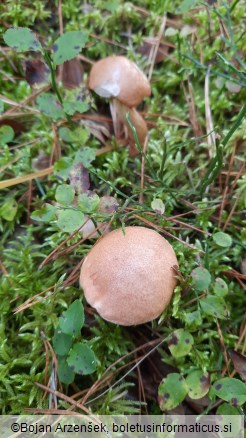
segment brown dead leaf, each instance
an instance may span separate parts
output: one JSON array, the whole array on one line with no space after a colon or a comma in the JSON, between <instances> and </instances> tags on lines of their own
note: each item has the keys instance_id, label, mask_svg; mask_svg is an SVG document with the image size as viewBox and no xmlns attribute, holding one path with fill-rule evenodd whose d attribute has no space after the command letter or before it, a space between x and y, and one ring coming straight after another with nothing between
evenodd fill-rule
<instances>
[{"instance_id":1,"label":"brown dead leaf","mask_svg":"<svg viewBox=\"0 0 246 438\"><path fill-rule=\"evenodd\" d=\"M15 133L15 135L22 133L24 130L25 132L24 125L22 123L12 119L4 119L0 120L0 126L5 125L11 126Z\"/></svg>"},{"instance_id":2,"label":"brown dead leaf","mask_svg":"<svg viewBox=\"0 0 246 438\"><path fill-rule=\"evenodd\" d=\"M242 378L242 379L246 381L246 357L232 349L230 349L229 348L228 353L233 363L235 370L239 373Z\"/></svg>"},{"instance_id":3,"label":"brown dead leaf","mask_svg":"<svg viewBox=\"0 0 246 438\"><path fill-rule=\"evenodd\" d=\"M80 61L76 58L75 58L65 62L64 63L62 67L62 77L61 79L64 87L70 89L72 89L80 86L83 81L83 78L84 70Z\"/></svg>"},{"instance_id":4,"label":"brown dead leaf","mask_svg":"<svg viewBox=\"0 0 246 438\"><path fill-rule=\"evenodd\" d=\"M119 205L117 201L114 197L110 196L104 196L100 198L100 202L98 208L98 212L105 213L115 213L118 209Z\"/></svg>"},{"instance_id":5,"label":"brown dead leaf","mask_svg":"<svg viewBox=\"0 0 246 438\"><path fill-rule=\"evenodd\" d=\"M100 123L95 122L92 120L83 120L83 126L87 127L89 130L91 135L95 136L102 144L106 144L107 140L111 137L111 134L109 130L108 125Z\"/></svg>"},{"instance_id":6,"label":"brown dead leaf","mask_svg":"<svg viewBox=\"0 0 246 438\"><path fill-rule=\"evenodd\" d=\"M39 152L38 156L34 159L32 161L32 166L37 170L41 170L46 168L49 167L50 161L50 157L42 151L39 151Z\"/></svg>"},{"instance_id":7,"label":"brown dead leaf","mask_svg":"<svg viewBox=\"0 0 246 438\"><path fill-rule=\"evenodd\" d=\"M26 81L32 86L42 83L47 82L49 73L49 69L47 65L41 60L37 59L30 59L25 62L25 71Z\"/></svg>"},{"instance_id":8,"label":"brown dead leaf","mask_svg":"<svg viewBox=\"0 0 246 438\"><path fill-rule=\"evenodd\" d=\"M88 190L90 186L89 173L85 167L81 163L77 163L70 171L69 176L70 184L75 190L77 194L84 193Z\"/></svg>"}]
</instances>

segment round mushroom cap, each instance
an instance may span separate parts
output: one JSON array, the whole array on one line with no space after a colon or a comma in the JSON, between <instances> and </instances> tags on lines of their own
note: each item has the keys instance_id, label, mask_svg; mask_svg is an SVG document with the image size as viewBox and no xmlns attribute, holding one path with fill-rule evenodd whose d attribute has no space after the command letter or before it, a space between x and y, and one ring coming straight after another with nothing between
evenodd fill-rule
<instances>
[{"instance_id":1,"label":"round mushroom cap","mask_svg":"<svg viewBox=\"0 0 246 438\"><path fill-rule=\"evenodd\" d=\"M89 88L95 91L99 95L106 98L116 98L125 105L129 107L137 106L145 97L151 95L151 88L148 79L135 63L122 56L109 56L95 63L91 70L89 78Z\"/></svg>"},{"instance_id":2,"label":"round mushroom cap","mask_svg":"<svg viewBox=\"0 0 246 438\"><path fill-rule=\"evenodd\" d=\"M130 227L125 228L124 232L120 229L114 230L104 237L94 246L85 259L81 269L80 284L84 291L85 298L90 305L96 309L102 318L113 323L127 326L141 324L152 320L158 317L168 305L177 282L175 276L174 266L178 267L178 262L172 247L167 240L153 230L143 227Z\"/></svg>"}]
</instances>

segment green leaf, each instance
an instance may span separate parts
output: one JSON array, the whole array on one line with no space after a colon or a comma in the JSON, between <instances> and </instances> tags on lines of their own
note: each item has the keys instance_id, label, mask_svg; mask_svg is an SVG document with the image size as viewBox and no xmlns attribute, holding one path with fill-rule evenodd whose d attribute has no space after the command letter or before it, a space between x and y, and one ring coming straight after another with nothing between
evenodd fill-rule
<instances>
[{"instance_id":1,"label":"green leaf","mask_svg":"<svg viewBox=\"0 0 246 438\"><path fill-rule=\"evenodd\" d=\"M82 304L80 300L78 299L77 299L70 305L66 311L62 313L61 317L59 319L59 326L63 334L64 333L72 336L76 336L80 334L80 331L83 326L84 322L84 309Z\"/></svg>"},{"instance_id":2,"label":"green leaf","mask_svg":"<svg viewBox=\"0 0 246 438\"><path fill-rule=\"evenodd\" d=\"M73 32L68 32L63 35L56 40L52 48L53 53L52 54L53 60L56 65L59 65L75 57L79 54L81 50L84 46L88 38L87 34L81 31L71 31Z\"/></svg>"},{"instance_id":3,"label":"green leaf","mask_svg":"<svg viewBox=\"0 0 246 438\"><path fill-rule=\"evenodd\" d=\"M69 208L67 209L62 209L58 210L58 215L57 226L63 231L70 233L74 232L82 226L84 222L84 214L80 211Z\"/></svg>"},{"instance_id":4,"label":"green leaf","mask_svg":"<svg viewBox=\"0 0 246 438\"><path fill-rule=\"evenodd\" d=\"M117 10L120 6L120 1L118 0L110 0L112 1L108 1L104 2L104 8L108 10L112 13L116 11L117 11Z\"/></svg>"},{"instance_id":5,"label":"green leaf","mask_svg":"<svg viewBox=\"0 0 246 438\"><path fill-rule=\"evenodd\" d=\"M54 349L57 354L61 356L67 355L71 347L73 340L71 335L62 332L62 331L59 325L58 326L55 331L55 333L53 339L53 343Z\"/></svg>"},{"instance_id":6,"label":"green leaf","mask_svg":"<svg viewBox=\"0 0 246 438\"><path fill-rule=\"evenodd\" d=\"M223 232L218 232L214 234L213 235L213 239L216 244L221 247L230 247L232 244L232 238L227 234Z\"/></svg>"},{"instance_id":7,"label":"green leaf","mask_svg":"<svg viewBox=\"0 0 246 438\"><path fill-rule=\"evenodd\" d=\"M85 113L89 108L88 104L86 102L76 101L64 101L63 103L63 107L66 114L70 115L74 115L76 112L81 113Z\"/></svg>"},{"instance_id":8,"label":"green leaf","mask_svg":"<svg viewBox=\"0 0 246 438\"><path fill-rule=\"evenodd\" d=\"M63 127L59 129L59 134L62 140L66 142L72 143L85 144L89 137L89 132L87 129L80 127L79 127L72 131L71 129L64 127Z\"/></svg>"},{"instance_id":9,"label":"green leaf","mask_svg":"<svg viewBox=\"0 0 246 438\"><path fill-rule=\"evenodd\" d=\"M16 215L18 209L18 205L15 199L9 199L5 201L5 203L1 206L0 211L0 216L7 221L12 221Z\"/></svg>"},{"instance_id":10,"label":"green leaf","mask_svg":"<svg viewBox=\"0 0 246 438\"><path fill-rule=\"evenodd\" d=\"M215 317L222 319L227 319L229 316L229 312L226 305L224 300L220 297L211 295L207 295L204 299L200 300L200 305L203 312L207 315Z\"/></svg>"},{"instance_id":11,"label":"green leaf","mask_svg":"<svg viewBox=\"0 0 246 438\"><path fill-rule=\"evenodd\" d=\"M208 393L210 386L210 379L209 374L204 374L203 371L199 370L195 370L191 372L190 372L186 379L186 381L188 388L188 394L190 398L195 399L199 399L203 397Z\"/></svg>"},{"instance_id":12,"label":"green leaf","mask_svg":"<svg viewBox=\"0 0 246 438\"><path fill-rule=\"evenodd\" d=\"M14 139L15 134L13 129L12 127L7 125L4 125L0 127L0 145L2 145L6 144L10 142Z\"/></svg>"},{"instance_id":13,"label":"green leaf","mask_svg":"<svg viewBox=\"0 0 246 438\"><path fill-rule=\"evenodd\" d=\"M223 297L227 295L228 293L228 287L225 281L221 278L216 278L214 285L214 293L218 296Z\"/></svg>"},{"instance_id":14,"label":"green leaf","mask_svg":"<svg viewBox=\"0 0 246 438\"><path fill-rule=\"evenodd\" d=\"M179 34L181 38L187 38L187 36L191 35L191 34L196 32L197 29L196 26L188 25L184 25L181 30Z\"/></svg>"},{"instance_id":15,"label":"green leaf","mask_svg":"<svg viewBox=\"0 0 246 438\"><path fill-rule=\"evenodd\" d=\"M59 357L58 362L58 376L59 380L63 383L68 384L72 383L74 381L75 375L74 371L68 365L65 357Z\"/></svg>"},{"instance_id":16,"label":"green leaf","mask_svg":"<svg viewBox=\"0 0 246 438\"><path fill-rule=\"evenodd\" d=\"M151 207L155 212L159 214L163 214L165 211L165 207L162 200L157 198L155 198L151 203Z\"/></svg>"},{"instance_id":17,"label":"green leaf","mask_svg":"<svg viewBox=\"0 0 246 438\"><path fill-rule=\"evenodd\" d=\"M74 142L73 133L74 132L70 129L65 127L61 127L60 129L59 127L59 135L62 140L66 142L72 142L70 143Z\"/></svg>"},{"instance_id":18,"label":"green leaf","mask_svg":"<svg viewBox=\"0 0 246 438\"><path fill-rule=\"evenodd\" d=\"M216 412L217 415L239 415L241 414L238 408L227 403L222 403L218 408ZM234 435L237 436L237 434Z\"/></svg>"},{"instance_id":19,"label":"green leaf","mask_svg":"<svg viewBox=\"0 0 246 438\"><path fill-rule=\"evenodd\" d=\"M68 365L77 373L81 375L86 375L91 374L96 371L96 358L93 351L85 344L83 343L76 343L70 351L67 360Z\"/></svg>"},{"instance_id":20,"label":"green leaf","mask_svg":"<svg viewBox=\"0 0 246 438\"><path fill-rule=\"evenodd\" d=\"M189 329L194 330L202 324L202 320L201 313L198 309L197 311L185 313L184 316L185 322L187 325Z\"/></svg>"},{"instance_id":21,"label":"green leaf","mask_svg":"<svg viewBox=\"0 0 246 438\"><path fill-rule=\"evenodd\" d=\"M95 153L94 149L87 147L83 147L85 148L82 148L76 153L75 158L73 164L75 165L81 163L85 166L83 167L89 167L91 163L95 158Z\"/></svg>"},{"instance_id":22,"label":"green leaf","mask_svg":"<svg viewBox=\"0 0 246 438\"><path fill-rule=\"evenodd\" d=\"M209 286L211 281L211 276L209 272L209 271L204 268L200 267L198 267L191 272L191 275L193 280L193 284L196 290L199 291L203 291L207 289L208 289Z\"/></svg>"},{"instance_id":23,"label":"green leaf","mask_svg":"<svg viewBox=\"0 0 246 438\"><path fill-rule=\"evenodd\" d=\"M79 194L77 201L78 207L83 211L88 213L91 212L95 211L97 207L99 204L100 200L99 196L96 193L90 192L89 193L85 193Z\"/></svg>"},{"instance_id":24,"label":"green leaf","mask_svg":"<svg viewBox=\"0 0 246 438\"><path fill-rule=\"evenodd\" d=\"M182 357L190 353L192 346L194 342L193 336L188 332L183 329L177 329L179 330L175 330L172 334L172 337L168 344L168 347L173 357L178 358Z\"/></svg>"},{"instance_id":25,"label":"green leaf","mask_svg":"<svg viewBox=\"0 0 246 438\"><path fill-rule=\"evenodd\" d=\"M183 0L179 7L178 8L178 13L183 13L187 12L191 9L197 4L199 0Z\"/></svg>"},{"instance_id":26,"label":"green leaf","mask_svg":"<svg viewBox=\"0 0 246 438\"><path fill-rule=\"evenodd\" d=\"M54 169L55 175L56 175L65 180L67 180L69 175L70 170L73 164L73 162L72 158L67 157L63 157L54 164Z\"/></svg>"},{"instance_id":27,"label":"green leaf","mask_svg":"<svg viewBox=\"0 0 246 438\"><path fill-rule=\"evenodd\" d=\"M55 219L56 209L53 205L49 204L45 204L43 208L35 211L31 214L31 218L36 221L48 223L54 219Z\"/></svg>"},{"instance_id":28,"label":"green leaf","mask_svg":"<svg viewBox=\"0 0 246 438\"><path fill-rule=\"evenodd\" d=\"M18 28L13 28L9 29L5 32L3 36L4 40L6 43L8 45L18 52L33 51L37 51L42 52L42 47L36 36L30 29L22 27L16 27Z\"/></svg>"},{"instance_id":29,"label":"green leaf","mask_svg":"<svg viewBox=\"0 0 246 438\"><path fill-rule=\"evenodd\" d=\"M225 431L224 426L228 426L228 417L226 416L230 416L230 419L231 429L233 432L233 437L239 437L243 438L243 431L242 416L240 411L239 408L238 408L227 403L222 403L218 408L216 412L216 415L220 415L221 416L220 421L221 429ZM219 436L221 437L219 438L229 438L228 436L228 432L220 432Z\"/></svg>"},{"instance_id":30,"label":"green leaf","mask_svg":"<svg viewBox=\"0 0 246 438\"><path fill-rule=\"evenodd\" d=\"M171 37L179 33L180 32L176 29L172 27L168 27L165 32L165 36L170 37Z\"/></svg>"},{"instance_id":31,"label":"green leaf","mask_svg":"<svg viewBox=\"0 0 246 438\"><path fill-rule=\"evenodd\" d=\"M40 110L43 113L54 120L57 120L66 116L60 104L51 93L43 93L37 97L37 103Z\"/></svg>"},{"instance_id":32,"label":"green leaf","mask_svg":"<svg viewBox=\"0 0 246 438\"><path fill-rule=\"evenodd\" d=\"M170 373L167 377L163 379L158 389L158 398L160 409L164 411L173 409L179 405L183 401L187 394L188 388L185 380L180 374L176 373Z\"/></svg>"},{"instance_id":33,"label":"green leaf","mask_svg":"<svg viewBox=\"0 0 246 438\"><path fill-rule=\"evenodd\" d=\"M246 385L241 381L235 378L226 377L216 381L213 386L211 390L211 395L215 395L224 400L231 403L234 406L239 406L243 405L246 401Z\"/></svg>"},{"instance_id":34,"label":"green leaf","mask_svg":"<svg viewBox=\"0 0 246 438\"><path fill-rule=\"evenodd\" d=\"M4 103L0 98L0 114L4 112Z\"/></svg>"},{"instance_id":35,"label":"green leaf","mask_svg":"<svg viewBox=\"0 0 246 438\"><path fill-rule=\"evenodd\" d=\"M63 185L58 186L56 190L55 197L57 201L58 202L63 205L66 206L70 205L73 202L75 194L75 190L70 185L66 184L61 184Z\"/></svg>"}]
</instances>

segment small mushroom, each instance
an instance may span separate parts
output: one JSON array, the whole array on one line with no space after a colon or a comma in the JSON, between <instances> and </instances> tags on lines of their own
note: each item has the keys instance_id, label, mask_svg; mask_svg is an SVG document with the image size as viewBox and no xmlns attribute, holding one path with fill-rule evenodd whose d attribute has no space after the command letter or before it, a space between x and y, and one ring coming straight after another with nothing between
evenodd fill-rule
<instances>
[{"instance_id":1,"label":"small mushroom","mask_svg":"<svg viewBox=\"0 0 246 438\"><path fill-rule=\"evenodd\" d=\"M126 120L126 113L129 112L131 120L136 129L140 144L143 146L147 133L147 126L143 118L137 112L135 108L140 104L145 97L151 95L151 90L149 82L144 74L135 63L122 56L109 56L95 63L92 68L89 78L89 88L95 91L100 96L110 99L110 107L113 123L115 135L117 139L126 138L130 138L130 143L132 147L132 138L129 134L129 127ZM134 124L137 119L137 125Z\"/></svg>"},{"instance_id":2,"label":"small mushroom","mask_svg":"<svg viewBox=\"0 0 246 438\"><path fill-rule=\"evenodd\" d=\"M102 318L113 323L127 326L141 324L152 320L158 317L168 305L177 282L176 280L174 266L178 267L178 262L172 247L165 239L153 230L143 227L125 227L123 234L122 229L114 230L97 242L85 259L81 269L80 284L84 291L85 298L90 305L96 309Z\"/></svg>"}]
</instances>

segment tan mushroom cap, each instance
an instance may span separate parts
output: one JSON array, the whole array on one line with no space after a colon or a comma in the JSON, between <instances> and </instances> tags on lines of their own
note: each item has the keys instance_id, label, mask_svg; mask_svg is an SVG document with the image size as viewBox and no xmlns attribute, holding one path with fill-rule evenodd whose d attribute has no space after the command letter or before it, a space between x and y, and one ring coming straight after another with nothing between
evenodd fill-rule
<instances>
[{"instance_id":1,"label":"tan mushroom cap","mask_svg":"<svg viewBox=\"0 0 246 438\"><path fill-rule=\"evenodd\" d=\"M89 88L95 91L99 95L106 98L116 98L121 102L129 107L135 107L147 96L151 95L151 88L148 79L135 63L122 56L109 56L95 63L91 70L89 78Z\"/></svg>"},{"instance_id":2,"label":"tan mushroom cap","mask_svg":"<svg viewBox=\"0 0 246 438\"><path fill-rule=\"evenodd\" d=\"M166 239L150 228L136 227L125 227L125 235L120 228L111 232L100 240L92 249L86 257L81 269L80 284L84 291L85 297L88 303L97 310L101 317L111 322L125 326L141 324L156 319L169 304L176 282L174 266L178 266L178 262L173 249Z\"/></svg>"}]
</instances>

